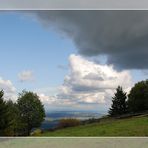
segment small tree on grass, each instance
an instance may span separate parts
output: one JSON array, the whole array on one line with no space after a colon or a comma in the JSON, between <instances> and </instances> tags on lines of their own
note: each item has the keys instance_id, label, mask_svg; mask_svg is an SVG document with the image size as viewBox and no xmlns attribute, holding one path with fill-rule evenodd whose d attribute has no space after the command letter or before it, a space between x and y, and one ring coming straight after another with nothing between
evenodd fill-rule
<instances>
[{"instance_id":1,"label":"small tree on grass","mask_svg":"<svg viewBox=\"0 0 148 148\"><path fill-rule=\"evenodd\" d=\"M116 94L115 92L114 97L112 97L112 104L110 109L109 110L109 115L112 116L116 116L124 114L127 112L127 107L126 98L127 100L126 92L124 92L121 86L118 86L116 90Z\"/></svg>"},{"instance_id":2,"label":"small tree on grass","mask_svg":"<svg viewBox=\"0 0 148 148\"><path fill-rule=\"evenodd\" d=\"M33 128L39 127L44 119L45 115L45 111L43 106L37 95L38 94L36 94L32 92L23 91L22 94L21 92L17 101L18 109L19 107L20 114L22 121L22 122L26 124L26 135L29 135L31 131L32 127Z\"/></svg>"}]
</instances>

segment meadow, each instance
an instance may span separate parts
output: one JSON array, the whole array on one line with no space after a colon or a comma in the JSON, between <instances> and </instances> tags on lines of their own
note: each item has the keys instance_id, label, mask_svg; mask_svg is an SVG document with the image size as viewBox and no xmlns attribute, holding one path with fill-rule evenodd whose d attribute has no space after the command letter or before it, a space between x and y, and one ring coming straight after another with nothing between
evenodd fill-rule
<instances>
[{"instance_id":1,"label":"meadow","mask_svg":"<svg viewBox=\"0 0 148 148\"><path fill-rule=\"evenodd\" d=\"M109 118L104 119L99 122L83 125L78 126L74 127L70 127L53 131L47 131L39 135L40 136L44 136L49 137L47 136L54 137L63 137L67 136L76 137L99 136L120 136L120 137L127 136L148 136L148 116L146 115L138 116L137 116L124 119L113 119Z\"/></svg>"}]
</instances>

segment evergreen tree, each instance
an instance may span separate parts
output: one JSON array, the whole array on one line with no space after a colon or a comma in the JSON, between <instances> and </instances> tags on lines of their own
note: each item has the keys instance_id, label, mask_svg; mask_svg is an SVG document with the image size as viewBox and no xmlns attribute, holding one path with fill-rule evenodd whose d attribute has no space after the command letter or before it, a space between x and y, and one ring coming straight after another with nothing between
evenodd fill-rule
<instances>
[{"instance_id":1,"label":"evergreen tree","mask_svg":"<svg viewBox=\"0 0 148 148\"><path fill-rule=\"evenodd\" d=\"M13 109L13 105L14 105L12 101L10 100L5 103L6 106L7 120L9 123L8 125L7 123L7 126L5 130L5 136L13 136L14 134L13 126L14 124L15 118L14 113L15 113Z\"/></svg>"},{"instance_id":2,"label":"evergreen tree","mask_svg":"<svg viewBox=\"0 0 148 148\"><path fill-rule=\"evenodd\" d=\"M7 107L8 114L7 112L7 117L9 121L9 126L6 128L5 133L6 136L14 136L23 135L23 128L25 128L25 126L23 122L21 121L21 117L20 112L16 103L12 103L14 102L12 100L8 100L6 103Z\"/></svg>"},{"instance_id":3,"label":"evergreen tree","mask_svg":"<svg viewBox=\"0 0 148 148\"><path fill-rule=\"evenodd\" d=\"M3 99L4 93L2 89L0 92L0 136L5 136L5 131L7 127L8 127L10 122L9 121L8 114L8 110L5 100L4 102L4 97Z\"/></svg>"},{"instance_id":4,"label":"evergreen tree","mask_svg":"<svg viewBox=\"0 0 148 148\"><path fill-rule=\"evenodd\" d=\"M4 135L3 134L3 130L5 126L5 119L4 121L5 115L5 108L6 110L5 106L6 108L5 103L3 99L4 92L1 90L0 93L0 136Z\"/></svg>"},{"instance_id":5,"label":"evergreen tree","mask_svg":"<svg viewBox=\"0 0 148 148\"><path fill-rule=\"evenodd\" d=\"M116 94L115 92L114 97L112 97L112 104L110 110L109 108L109 112L110 116L116 116L121 115L127 113L127 107L126 98L127 100L126 92L124 92L121 86L118 86L116 90Z\"/></svg>"}]
</instances>

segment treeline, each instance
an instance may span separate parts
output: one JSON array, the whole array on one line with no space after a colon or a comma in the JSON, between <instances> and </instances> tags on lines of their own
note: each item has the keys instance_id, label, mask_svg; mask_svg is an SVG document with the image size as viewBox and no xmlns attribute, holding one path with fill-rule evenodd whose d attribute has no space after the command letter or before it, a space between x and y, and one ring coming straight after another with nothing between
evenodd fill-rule
<instances>
[{"instance_id":1,"label":"treeline","mask_svg":"<svg viewBox=\"0 0 148 148\"><path fill-rule=\"evenodd\" d=\"M0 136L29 136L31 132L32 129L35 128L40 127L41 124L44 120L45 116L45 112L44 107L36 93L25 91L23 91L20 93L16 102L14 102L11 100L5 101L4 96L4 92L2 89L0 92ZM112 98L112 102L111 106L109 110L109 116L114 117L118 117L122 115L131 114L148 111L148 80L147 80L136 83L135 85L131 90L129 94L128 94L124 91L123 90L121 86L118 86L114 95ZM80 125L81 124L79 120L73 119L63 119L58 123L60 123L58 128L62 128ZM87 121L88 123L93 122L97 122L95 121L97 120L94 119Z\"/></svg>"},{"instance_id":2,"label":"treeline","mask_svg":"<svg viewBox=\"0 0 148 148\"><path fill-rule=\"evenodd\" d=\"M45 112L44 107L39 99L39 98L36 93L31 92L23 91L19 95L17 100L15 103L11 100L5 101L7 99L4 99L4 92L2 89L0 92L0 136L26 136L30 135L31 130L36 127L39 127L44 119L45 115Z\"/></svg>"},{"instance_id":3,"label":"treeline","mask_svg":"<svg viewBox=\"0 0 148 148\"><path fill-rule=\"evenodd\" d=\"M128 95L126 94L128 93L124 92L121 86L118 86L117 90L116 88L116 92L112 98L112 104L110 109L109 110L109 115L112 116L118 116L126 114L134 114L136 113L148 111L148 80L144 80L146 81L142 81L135 84Z\"/></svg>"}]
</instances>

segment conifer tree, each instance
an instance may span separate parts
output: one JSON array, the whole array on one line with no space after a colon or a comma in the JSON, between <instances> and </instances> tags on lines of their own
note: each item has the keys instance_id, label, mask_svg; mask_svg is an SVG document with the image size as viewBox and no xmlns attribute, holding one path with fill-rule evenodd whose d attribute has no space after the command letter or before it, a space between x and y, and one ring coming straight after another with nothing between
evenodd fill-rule
<instances>
[{"instance_id":1,"label":"conifer tree","mask_svg":"<svg viewBox=\"0 0 148 148\"><path fill-rule=\"evenodd\" d=\"M118 86L116 90L116 94L115 92L114 97L112 97L112 104L110 110L109 108L109 112L110 116L116 116L121 115L127 113L127 107L126 98L127 100L126 92L124 92L121 86Z\"/></svg>"},{"instance_id":2,"label":"conifer tree","mask_svg":"<svg viewBox=\"0 0 148 148\"><path fill-rule=\"evenodd\" d=\"M0 92L0 136L4 136L6 134L4 133L6 128L7 128L8 122L7 113L7 109L6 102L5 102L3 97L4 95L4 93L2 89Z\"/></svg>"}]
</instances>

